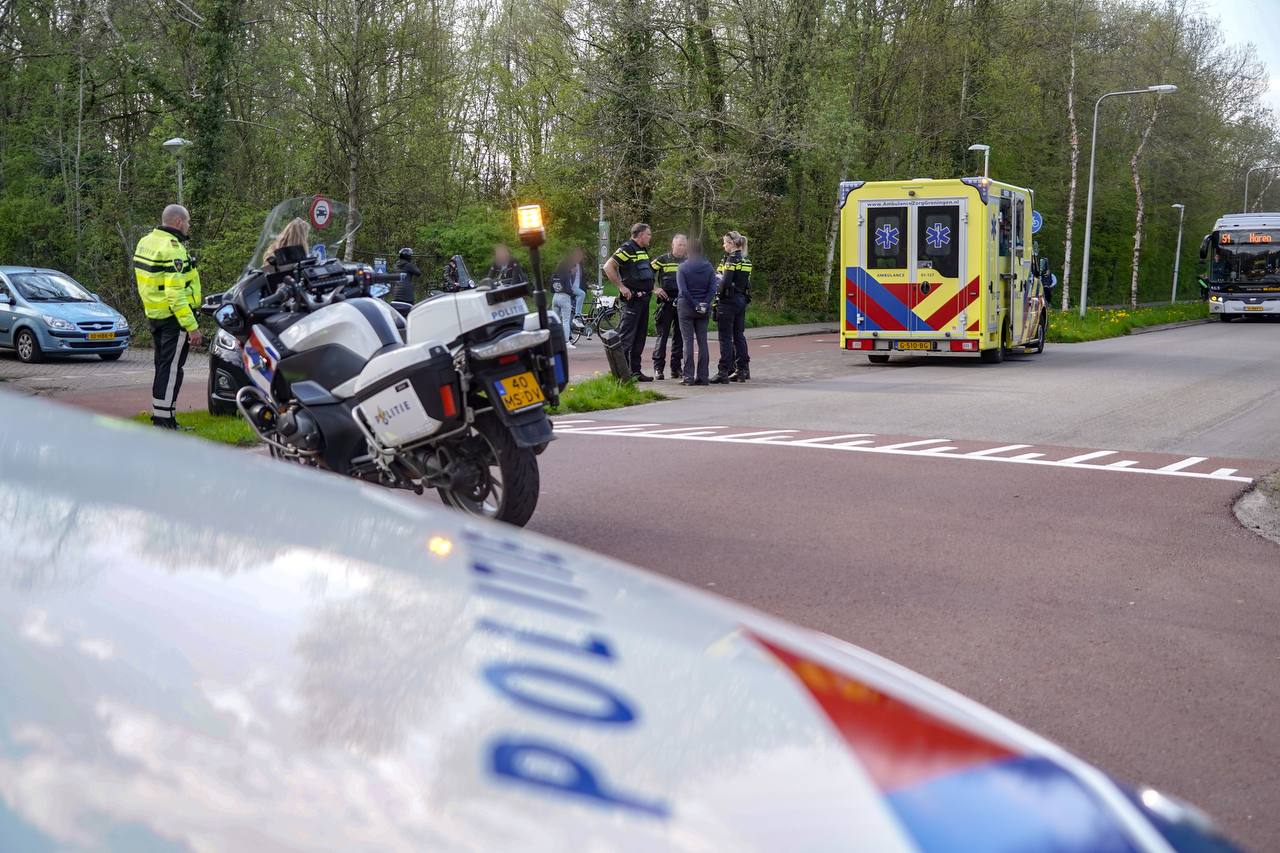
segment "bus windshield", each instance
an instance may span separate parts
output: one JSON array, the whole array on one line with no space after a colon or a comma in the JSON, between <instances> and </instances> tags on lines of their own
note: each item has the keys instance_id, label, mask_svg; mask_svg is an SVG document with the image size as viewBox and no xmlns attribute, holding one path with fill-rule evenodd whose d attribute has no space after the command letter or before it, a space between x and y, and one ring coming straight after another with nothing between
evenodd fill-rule
<instances>
[{"instance_id":1,"label":"bus windshield","mask_svg":"<svg viewBox=\"0 0 1280 853\"><path fill-rule=\"evenodd\" d=\"M1250 231L1245 230L1233 231L1221 231L1214 252L1212 268L1212 280L1221 282L1245 284L1280 283L1280 230Z\"/></svg>"}]
</instances>

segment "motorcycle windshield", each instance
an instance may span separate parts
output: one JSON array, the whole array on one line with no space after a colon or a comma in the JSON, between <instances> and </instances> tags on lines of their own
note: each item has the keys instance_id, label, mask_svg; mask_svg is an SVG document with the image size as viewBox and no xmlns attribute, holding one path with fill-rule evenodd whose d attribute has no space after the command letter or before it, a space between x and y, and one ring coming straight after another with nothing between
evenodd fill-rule
<instances>
[{"instance_id":1,"label":"motorcycle windshield","mask_svg":"<svg viewBox=\"0 0 1280 853\"><path fill-rule=\"evenodd\" d=\"M266 218L255 250L245 272L262 268L268 258L283 245L301 245L308 253L330 258L337 257L347 241L360 225L361 217L355 209L322 195L313 195L288 199L277 204Z\"/></svg>"}]
</instances>

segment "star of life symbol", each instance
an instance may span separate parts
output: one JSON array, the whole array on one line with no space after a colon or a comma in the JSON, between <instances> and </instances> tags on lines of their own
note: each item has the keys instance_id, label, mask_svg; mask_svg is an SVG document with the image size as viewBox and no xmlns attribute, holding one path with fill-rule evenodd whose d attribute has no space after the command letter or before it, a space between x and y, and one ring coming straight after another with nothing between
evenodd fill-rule
<instances>
[{"instance_id":1,"label":"star of life symbol","mask_svg":"<svg viewBox=\"0 0 1280 853\"><path fill-rule=\"evenodd\" d=\"M926 240L930 246L936 249L940 249L950 244L951 240L951 229L939 223L935 223L926 228Z\"/></svg>"},{"instance_id":2,"label":"star of life symbol","mask_svg":"<svg viewBox=\"0 0 1280 853\"><path fill-rule=\"evenodd\" d=\"M875 243L886 251L898 246L900 230L891 224L886 224L875 230Z\"/></svg>"}]
</instances>

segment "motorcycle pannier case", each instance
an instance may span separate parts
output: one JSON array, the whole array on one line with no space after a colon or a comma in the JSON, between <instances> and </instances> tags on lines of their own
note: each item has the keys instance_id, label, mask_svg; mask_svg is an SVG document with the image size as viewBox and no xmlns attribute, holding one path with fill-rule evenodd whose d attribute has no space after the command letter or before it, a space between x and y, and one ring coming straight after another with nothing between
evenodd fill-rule
<instances>
[{"instance_id":1,"label":"motorcycle pannier case","mask_svg":"<svg viewBox=\"0 0 1280 853\"><path fill-rule=\"evenodd\" d=\"M389 448L401 448L440 433L450 431L462 425L462 401L460 380L449 351L437 343L423 343L399 348L377 357L366 367L357 384L355 413L370 429L379 442Z\"/></svg>"}]
</instances>

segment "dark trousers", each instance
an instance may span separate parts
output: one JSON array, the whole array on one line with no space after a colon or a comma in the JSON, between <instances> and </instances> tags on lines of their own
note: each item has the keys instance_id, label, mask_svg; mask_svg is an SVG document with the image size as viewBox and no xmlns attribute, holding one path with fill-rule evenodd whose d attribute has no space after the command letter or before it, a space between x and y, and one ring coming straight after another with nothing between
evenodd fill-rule
<instances>
[{"instance_id":1,"label":"dark trousers","mask_svg":"<svg viewBox=\"0 0 1280 853\"><path fill-rule=\"evenodd\" d=\"M655 371L662 371L667 353L668 341L671 341L670 356L670 368L674 375L680 373L684 351L684 346L676 301L674 299L659 302L655 314L655 331L656 339L653 355L653 363Z\"/></svg>"},{"instance_id":2,"label":"dark trousers","mask_svg":"<svg viewBox=\"0 0 1280 853\"><path fill-rule=\"evenodd\" d=\"M189 349L187 332L181 327L177 319L172 317L150 320L150 328L153 336L155 372L153 382L152 419L170 420L174 418L176 404L183 380L184 368Z\"/></svg>"},{"instance_id":3,"label":"dark trousers","mask_svg":"<svg viewBox=\"0 0 1280 853\"><path fill-rule=\"evenodd\" d=\"M739 369L746 368L750 361L745 334L745 318L747 302L744 296L736 295L720 298L716 317L718 328L719 354L718 375L727 376Z\"/></svg>"},{"instance_id":4,"label":"dark trousers","mask_svg":"<svg viewBox=\"0 0 1280 853\"><path fill-rule=\"evenodd\" d=\"M707 382L709 371L708 330L710 314L697 315L690 300L682 298L677 303L679 328L683 341L683 359L687 371L684 377ZM696 370L694 368L694 352L695 340L697 345Z\"/></svg>"},{"instance_id":5,"label":"dark trousers","mask_svg":"<svg viewBox=\"0 0 1280 853\"><path fill-rule=\"evenodd\" d=\"M624 354L628 357L629 365L633 374L641 373L642 357L647 335L650 306L650 294L643 297L634 297L623 302L623 312L619 331Z\"/></svg>"}]
</instances>

